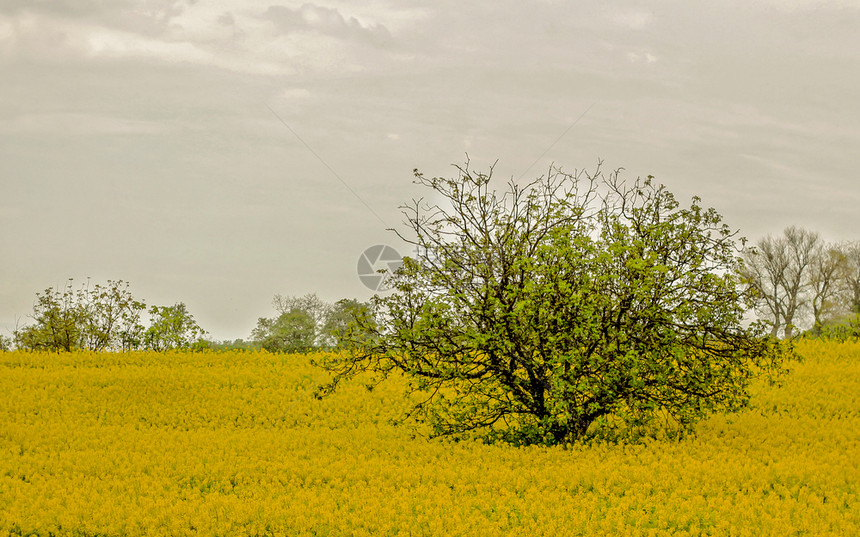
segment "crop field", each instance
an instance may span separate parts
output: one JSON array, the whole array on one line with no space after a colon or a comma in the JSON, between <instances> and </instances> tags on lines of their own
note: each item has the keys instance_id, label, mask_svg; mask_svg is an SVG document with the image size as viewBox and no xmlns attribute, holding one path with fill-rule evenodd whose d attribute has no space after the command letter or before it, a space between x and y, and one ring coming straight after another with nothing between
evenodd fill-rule
<instances>
[{"instance_id":1,"label":"crop field","mask_svg":"<svg viewBox=\"0 0 860 537\"><path fill-rule=\"evenodd\" d=\"M757 384L751 408L739 414L714 416L698 425L695 434L680 440L649 440L633 444L596 443L561 447L517 447L425 438L420 428L392 423L408 404L397 380L389 380L370 391L360 381L347 384L332 396L319 402L311 394L328 375L310 364L310 356L260 353L170 353L92 354L0 353L0 535L78 536L197 535L583 535L860 536L860 343L801 342L797 348L804 361L793 365L781 385Z\"/></svg>"}]
</instances>

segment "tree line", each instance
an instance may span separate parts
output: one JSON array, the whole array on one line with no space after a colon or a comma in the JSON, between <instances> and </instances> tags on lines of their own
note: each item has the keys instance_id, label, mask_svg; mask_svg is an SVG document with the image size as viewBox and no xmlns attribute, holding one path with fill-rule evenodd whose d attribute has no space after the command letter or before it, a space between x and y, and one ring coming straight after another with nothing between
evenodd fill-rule
<instances>
[{"instance_id":1,"label":"tree line","mask_svg":"<svg viewBox=\"0 0 860 537\"><path fill-rule=\"evenodd\" d=\"M0 335L0 350L20 349L27 350L72 351L76 350L125 352L136 350L163 351L177 349L251 350L264 349L273 352L296 353L338 348L351 318L369 306L354 299L344 299L328 304L313 293L300 297L276 295L273 300L276 316L259 318L248 340L218 341L208 338L208 332L202 329L183 301L169 306L149 306L132 295L129 284L122 280L108 280L106 284L93 284L89 281L77 288L70 278L62 288L50 287L37 294L29 324L14 330L11 338ZM143 320L146 313L149 317L148 324Z\"/></svg>"},{"instance_id":2,"label":"tree line","mask_svg":"<svg viewBox=\"0 0 860 537\"><path fill-rule=\"evenodd\" d=\"M108 351L191 349L241 350L264 349L273 352L296 353L343 348L350 321L370 315L371 303L345 298L329 304L313 293L302 296L275 295L272 303L276 313L273 317L260 317L247 340L217 341L207 338L207 332L200 327L183 302L168 306L149 306L133 297L126 281L109 279L105 285L87 283L76 289L70 278L62 289L48 288L38 293L31 317L33 323L14 331L12 339L0 334L0 350L19 349L63 351L77 350ZM827 243L819 233L791 225L778 235L769 235L744 248L734 270L749 289L755 314L769 325L771 335L791 338L798 335L839 339L860 338L860 242ZM143 322L144 312L149 314L148 327Z\"/></svg>"},{"instance_id":3,"label":"tree line","mask_svg":"<svg viewBox=\"0 0 860 537\"><path fill-rule=\"evenodd\" d=\"M272 317L260 317L251 334L248 346L261 348L273 352L299 353L320 350L332 350L341 348L350 323L357 316L365 314L369 311L370 304L353 299L344 298L333 303L329 303L319 298L314 292L300 297L276 294L272 303L277 314Z\"/></svg>"},{"instance_id":4,"label":"tree line","mask_svg":"<svg viewBox=\"0 0 860 537\"><path fill-rule=\"evenodd\" d=\"M743 251L738 270L746 284L754 291L756 313L770 324L772 336L780 335L787 339L796 335L805 327L804 335L837 338L860 337L860 242L827 243L818 233L796 226L790 226L779 235L764 237Z\"/></svg>"},{"instance_id":5,"label":"tree line","mask_svg":"<svg viewBox=\"0 0 860 537\"><path fill-rule=\"evenodd\" d=\"M12 340L0 341L7 349L12 346L25 350L72 351L76 350L103 351L129 351L141 349L160 351L191 348L200 344L206 334L182 302L169 306L148 306L142 301L134 298L126 281L109 279L106 284L93 284L89 281L76 288L71 277L62 288L50 287L38 293L30 316L32 323L14 330ZM149 322L145 326L143 318L144 313L149 313Z\"/></svg>"}]
</instances>

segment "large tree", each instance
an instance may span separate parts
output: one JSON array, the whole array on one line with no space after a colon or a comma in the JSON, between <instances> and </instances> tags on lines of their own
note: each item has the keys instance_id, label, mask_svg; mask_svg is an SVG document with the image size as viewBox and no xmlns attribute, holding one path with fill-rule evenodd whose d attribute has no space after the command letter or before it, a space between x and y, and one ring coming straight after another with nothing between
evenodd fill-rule
<instances>
[{"instance_id":1,"label":"large tree","mask_svg":"<svg viewBox=\"0 0 860 537\"><path fill-rule=\"evenodd\" d=\"M430 423L436 434L458 434L472 431L517 442L561 442L582 438L594 422L644 425L659 415L669 415L685 427L711 411L736 409L747 403L749 382L757 372L779 366L784 350L759 324L744 325L746 297L734 270L738 257L734 235L715 210L702 208L699 198L683 208L665 187L656 185L651 178L625 183L618 173L565 173L557 168L523 187L511 180L502 194L491 186L492 173L473 172L466 163L454 178L428 178L415 170L416 182L430 191L434 204L416 200L403 208L408 229L397 233L422 254L404 260L404 265L389 277L390 295L374 298L374 314L357 315L353 326L357 334L348 357L333 356L327 365L335 374L330 390L342 379L369 369L384 374L400 370L423 396L413 415Z\"/></svg>"}]
</instances>

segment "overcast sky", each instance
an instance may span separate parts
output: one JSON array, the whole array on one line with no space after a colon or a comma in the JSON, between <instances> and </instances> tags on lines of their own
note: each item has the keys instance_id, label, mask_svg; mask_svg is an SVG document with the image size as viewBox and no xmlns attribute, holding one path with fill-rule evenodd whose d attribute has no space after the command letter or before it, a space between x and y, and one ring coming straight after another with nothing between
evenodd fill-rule
<instances>
[{"instance_id":1,"label":"overcast sky","mask_svg":"<svg viewBox=\"0 0 860 537\"><path fill-rule=\"evenodd\" d=\"M511 177L538 176L552 161L566 168L623 167L630 178L652 174L683 200L697 194L751 240L796 224L815 230L831 241L860 239L860 0L824 2L797 0L694 2L421 2L410 0L305 3L276 0L1 0L0 17L0 333L26 323L36 292L67 281L129 280L133 294L151 304L186 303L203 328L219 339L247 337L259 316L272 316L271 296L316 293L325 300L372 295L356 276L357 260L365 248L382 243L409 252L387 228L402 225L397 206L422 193L411 182L414 167L430 175L450 175L468 153L474 168L484 169L496 159L499 185Z\"/></svg>"}]
</instances>

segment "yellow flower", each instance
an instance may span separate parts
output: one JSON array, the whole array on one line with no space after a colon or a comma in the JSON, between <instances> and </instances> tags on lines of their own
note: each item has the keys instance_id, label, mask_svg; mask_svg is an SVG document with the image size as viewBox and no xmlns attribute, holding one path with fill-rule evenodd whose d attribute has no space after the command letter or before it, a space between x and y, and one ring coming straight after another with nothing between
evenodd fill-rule
<instances>
[{"instance_id":1,"label":"yellow flower","mask_svg":"<svg viewBox=\"0 0 860 537\"><path fill-rule=\"evenodd\" d=\"M804 358L779 385L757 384L750 408L738 414L712 417L699 425L694 435L679 441L652 440L639 445L592 444L552 448L529 448L427 439L425 430L391 424L411 403L403 394L404 380L392 378L369 392L360 380L319 402L312 390L328 376L310 364L310 356L261 353L0 353L0 535L271 535L554 535L860 535L860 452L860 344L803 341L797 349Z\"/></svg>"}]
</instances>

